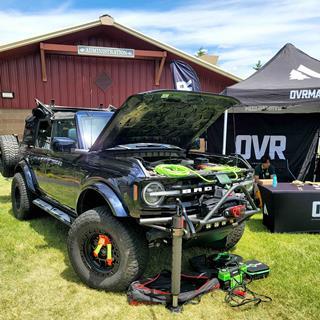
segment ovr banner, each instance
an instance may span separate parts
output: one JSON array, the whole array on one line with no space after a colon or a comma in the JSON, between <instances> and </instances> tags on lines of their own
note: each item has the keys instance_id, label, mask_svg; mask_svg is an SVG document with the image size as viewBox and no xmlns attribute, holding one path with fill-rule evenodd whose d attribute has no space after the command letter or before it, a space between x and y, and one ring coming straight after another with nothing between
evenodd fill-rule
<instances>
[{"instance_id":1,"label":"ovr banner","mask_svg":"<svg viewBox=\"0 0 320 320\"><path fill-rule=\"evenodd\" d=\"M200 82L198 77L196 73L190 65L182 61L178 60L174 60L170 65L173 77L173 78L175 89L179 90L192 91L201 91Z\"/></svg>"},{"instance_id":2,"label":"ovr banner","mask_svg":"<svg viewBox=\"0 0 320 320\"><path fill-rule=\"evenodd\" d=\"M260 163L262 157L267 154L271 159L276 168L277 174L282 181L288 181L296 178L303 179L312 179L314 164L319 132L320 115L316 114L279 114L275 115L265 114L234 114L230 113L228 119L227 148L227 153L235 153L239 154L247 160L254 166ZM208 151L214 153L221 153L222 149L223 129L223 117L222 117L210 127L208 131Z\"/></svg>"}]
</instances>

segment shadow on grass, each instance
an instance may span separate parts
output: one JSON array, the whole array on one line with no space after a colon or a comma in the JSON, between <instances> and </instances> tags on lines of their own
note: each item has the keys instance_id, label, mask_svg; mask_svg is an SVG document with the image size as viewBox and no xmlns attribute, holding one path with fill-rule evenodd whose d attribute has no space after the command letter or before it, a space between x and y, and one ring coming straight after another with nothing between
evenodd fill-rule
<instances>
[{"instance_id":1,"label":"shadow on grass","mask_svg":"<svg viewBox=\"0 0 320 320\"><path fill-rule=\"evenodd\" d=\"M149 261L144 276L148 277L156 274L163 270L171 270L171 261L172 251L170 245L165 245L167 246L162 246L158 248L150 248ZM211 249L200 247L189 247L187 248L183 248L182 263L182 271L193 271L190 266L189 259L196 256L204 254L211 254L215 252Z\"/></svg>"},{"instance_id":2,"label":"shadow on grass","mask_svg":"<svg viewBox=\"0 0 320 320\"><path fill-rule=\"evenodd\" d=\"M0 203L11 202L11 196L9 195L0 195Z\"/></svg>"},{"instance_id":3,"label":"shadow on grass","mask_svg":"<svg viewBox=\"0 0 320 320\"><path fill-rule=\"evenodd\" d=\"M62 278L68 281L80 284L83 284L74 271L69 260L67 250L67 237L69 228L59 221L44 212L39 211L36 212L36 218L29 221L31 227L44 238L47 244L36 247L40 250L45 250L49 248L53 248L57 249L63 253L66 266L65 270L61 274ZM171 245L164 245L157 248L150 248L148 262L144 277L149 277L156 274L165 269L171 269ZM182 266L182 271L191 271L189 263L189 259L195 256L203 254L211 254L217 252L212 249L199 247L189 247L183 249ZM265 232L266 230L262 223L262 219L252 219L247 222L247 227L254 232ZM233 252L234 248L229 251ZM12 210L9 211L12 215Z\"/></svg>"},{"instance_id":4,"label":"shadow on grass","mask_svg":"<svg viewBox=\"0 0 320 320\"><path fill-rule=\"evenodd\" d=\"M81 283L80 279L76 275L71 265L68 257L67 248L67 237L69 228L65 225L48 214L40 210L36 213L36 217L29 221L31 227L38 233L44 237L46 244L42 245L38 245L36 248L39 250L45 250L49 248L53 248L57 249L63 253L64 257L64 261L67 267L61 274L62 278L68 281L79 283Z\"/></svg>"},{"instance_id":5,"label":"shadow on grass","mask_svg":"<svg viewBox=\"0 0 320 320\"><path fill-rule=\"evenodd\" d=\"M261 233L262 231L264 234L267 230L267 229L263 224L263 223L262 219L249 219L251 220L247 221L246 226L250 231L257 233Z\"/></svg>"},{"instance_id":6,"label":"shadow on grass","mask_svg":"<svg viewBox=\"0 0 320 320\"><path fill-rule=\"evenodd\" d=\"M36 217L29 221L30 226L38 233L43 236L47 244L36 247L40 250L45 250L49 248L55 248L62 252L64 256L64 261L67 267L61 274L62 278L68 281L83 284L74 271L70 263L67 251L67 237L69 228L54 218L44 212L36 212ZM148 277L156 274L165 269L171 269L171 245L164 245L157 248L150 248L149 258L144 277ZM184 271L190 271L189 260L192 257L203 254L211 254L215 251L209 249L196 247L183 248L182 267Z\"/></svg>"}]
</instances>

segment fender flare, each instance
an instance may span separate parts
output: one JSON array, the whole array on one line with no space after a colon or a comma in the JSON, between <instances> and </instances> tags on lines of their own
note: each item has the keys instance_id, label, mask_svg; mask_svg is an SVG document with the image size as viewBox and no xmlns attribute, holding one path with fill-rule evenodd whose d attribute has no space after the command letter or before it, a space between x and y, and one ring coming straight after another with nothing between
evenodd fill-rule
<instances>
[{"instance_id":1,"label":"fender flare","mask_svg":"<svg viewBox=\"0 0 320 320\"><path fill-rule=\"evenodd\" d=\"M33 192L36 193L36 184L34 178L33 173L25 160L22 160L16 165L15 172L19 172L19 171L23 172L24 176L28 189L29 189Z\"/></svg>"},{"instance_id":2,"label":"fender flare","mask_svg":"<svg viewBox=\"0 0 320 320\"><path fill-rule=\"evenodd\" d=\"M111 187L104 183L100 182L97 182L90 185L89 185L84 189L83 189L78 198L77 203L77 210L78 212L79 202L84 194L87 190L93 190L99 193L105 200L108 204L114 216L119 217L128 217L129 215L129 211L127 207L122 203L119 197Z\"/></svg>"}]
</instances>

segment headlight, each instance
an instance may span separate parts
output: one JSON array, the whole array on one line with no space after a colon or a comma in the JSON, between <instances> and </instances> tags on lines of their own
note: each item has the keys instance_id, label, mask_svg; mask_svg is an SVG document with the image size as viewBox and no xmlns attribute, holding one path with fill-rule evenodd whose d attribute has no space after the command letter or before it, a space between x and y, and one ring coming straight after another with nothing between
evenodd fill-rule
<instances>
[{"instance_id":1,"label":"headlight","mask_svg":"<svg viewBox=\"0 0 320 320\"><path fill-rule=\"evenodd\" d=\"M151 182L145 186L142 192L142 196L145 203L150 206L156 206L160 204L163 201L164 197L163 195L151 195L151 193L160 192L165 190L164 186L161 183L157 182Z\"/></svg>"}]
</instances>

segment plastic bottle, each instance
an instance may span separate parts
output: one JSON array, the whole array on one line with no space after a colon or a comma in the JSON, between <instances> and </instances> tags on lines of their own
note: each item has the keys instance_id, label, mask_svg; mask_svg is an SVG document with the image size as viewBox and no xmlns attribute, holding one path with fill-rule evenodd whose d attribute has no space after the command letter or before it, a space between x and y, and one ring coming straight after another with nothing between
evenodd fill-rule
<instances>
[{"instance_id":1,"label":"plastic bottle","mask_svg":"<svg viewBox=\"0 0 320 320\"><path fill-rule=\"evenodd\" d=\"M277 182L278 184L277 179L277 177L274 173L273 178L272 185L275 189L277 186Z\"/></svg>"}]
</instances>

